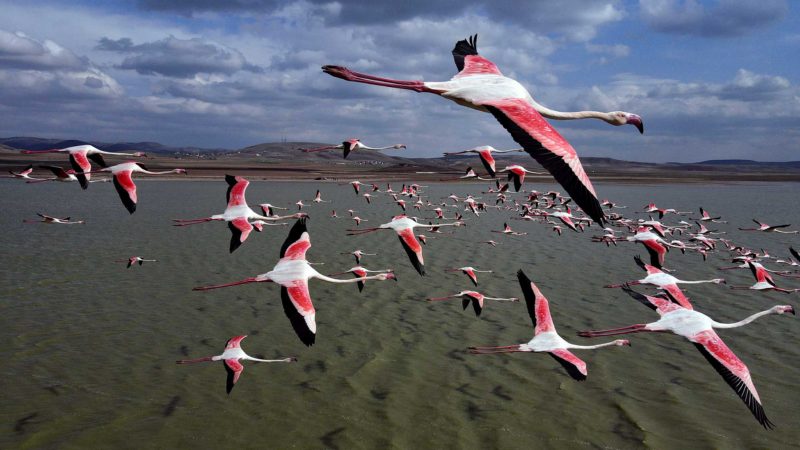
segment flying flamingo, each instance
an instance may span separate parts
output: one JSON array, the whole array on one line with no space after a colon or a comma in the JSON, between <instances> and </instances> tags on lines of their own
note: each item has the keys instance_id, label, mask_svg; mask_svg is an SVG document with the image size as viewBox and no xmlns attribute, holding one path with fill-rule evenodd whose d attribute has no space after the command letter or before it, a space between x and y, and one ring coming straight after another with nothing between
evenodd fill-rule
<instances>
[{"instance_id":1,"label":"flying flamingo","mask_svg":"<svg viewBox=\"0 0 800 450\"><path fill-rule=\"evenodd\" d=\"M275 210L288 210L288 208L279 207L272 205L269 203L263 203L258 205L261 209L263 213L263 215L270 217L275 216Z\"/></svg>"},{"instance_id":2,"label":"flying flamingo","mask_svg":"<svg viewBox=\"0 0 800 450\"><path fill-rule=\"evenodd\" d=\"M504 223L504 229L502 230L492 230L492 232L499 233L507 235L520 236L526 235L529 233L517 232L513 231L510 226L506 223Z\"/></svg>"},{"instance_id":3,"label":"flying flamingo","mask_svg":"<svg viewBox=\"0 0 800 450\"><path fill-rule=\"evenodd\" d=\"M247 204L245 196L249 181L240 176L225 175L225 179L228 184L226 195L227 206L224 212L206 218L190 219L173 219L175 226L186 226L213 221L226 221L232 234L229 247L230 254L236 250L248 237L254 228L261 232L261 224L254 225L253 220L264 221L275 221L296 218L308 217L305 213L298 213L287 216L265 216L257 214Z\"/></svg>"},{"instance_id":4,"label":"flying flamingo","mask_svg":"<svg viewBox=\"0 0 800 450\"><path fill-rule=\"evenodd\" d=\"M127 268L131 268L134 264L143 265L143 262L157 262L157 260L153 259L145 259L141 257L137 256L133 256L127 259L118 260L115 262L127 262Z\"/></svg>"},{"instance_id":5,"label":"flying flamingo","mask_svg":"<svg viewBox=\"0 0 800 450\"><path fill-rule=\"evenodd\" d=\"M641 242L645 247L649 254L652 266L663 269L666 253L672 245L668 243L656 234L651 231L646 227L640 227L635 235L626 237L626 240L630 242Z\"/></svg>"},{"instance_id":6,"label":"flying flamingo","mask_svg":"<svg viewBox=\"0 0 800 450\"><path fill-rule=\"evenodd\" d=\"M30 179L26 183L38 183L50 181L67 182L75 182L79 180L76 171L72 169L65 170L62 168L57 166L43 165L38 166L41 168L50 170L54 175L54 177L48 178L37 178L25 177ZM88 180L87 183L102 182L106 182L110 180L106 178L105 179L93 180Z\"/></svg>"},{"instance_id":7,"label":"flying flamingo","mask_svg":"<svg viewBox=\"0 0 800 450\"><path fill-rule=\"evenodd\" d=\"M120 156L147 157L144 152L125 153L109 152L100 150L91 145L79 145L61 149L39 150L24 150L20 153L27 154L52 153L62 152L63 153L69 153L69 159L76 176L82 188L87 190L91 169L91 164L89 160L93 161L105 169L107 165L102 155Z\"/></svg>"},{"instance_id":8,"label":"flying flamingo","mask_svg":"<svg viewBox=\"0 0 800 450\"><path fill-rule=\"evenodd\" d=\"M506 150L496 150L491 146L485 145L487 146L479 146L469 150L454 152L444 152L444 156L456 155L470 153L478 154L485 168L491 177L495 177L496 171L496 162L492 154L497 153L525 152L522 148Z\"/></svg>"},{"instance_id":9,"label":"flying flamingo","mask_svg":"<svg viewBox=\"0 0 800 450\"><path fill-rule=\"evenodd\" d=\"M508 181L513 179L514 183L515 191L518 193L524 181L526 174L543 174L540 172L535 172L527 170L523 166L519 165L510 165L499 171L500 172L508 172Z\"/></svg>"},{"instance_id":10,"label":"flying flamingo","mask_svg":"<svg viewBox=\"0 0 800 450\"><path fill-rule=\"evenodd\" d=\"M548 301L542 294L536 285L525 275L523 271L519 269L517 276L525 298L528 312L534 326L534 336L528 343L496 347L469 347L469 352L473 354L507 353L518 352L541 352L549 354L564 367L570 376L579 381L585 380L588 374L586 363L573 354L569 349L595 349L608 346L621 346L630 345L628 340L617 340L599 345L587 346L571 344L558 335L551 316Z\"/></svg>"},{"instance_id":11,"label":"flying flamingo","mask_svg":"<svg viewBox=\"0 0 800 450\"><path fill-rule=\"evenodd\" d=\"M280 259L271 271L235 282L213 286L197 287L193 289L201 291L258 282L273 282L281 285L281 296L284 311L297 335L306 346L314 345L317 327L315 320L316 312L312 303L308 287L308 281L313 278L334 283L355 283L372 279L383 280L394 279L394 273L380 273L376 275L346 280L332 278L319 273L312 267L306 259L306 252L311 246L310 239L306 226L306 218L300 218L292 228L280 251Z\"/></svg>"},{"instance_id":12,"label":"flying flamingo","mask_svg":"<svg viewBox=\"0 0 800 450\"><path fill-rule=\"evenodd\" d=\"M32 220L26 219L22 222L27 223L35 223L58 224L83 224L86 222L82 220L76 221L70 221L71 217L59 218L47 215L41 213L37 213L38 216L41 217L41 220Z\"/></svg>"},{"instance_id":13,"label":"flying flamingo","mask_svg":"<svg viewBox=\"0 0 800 450\"><path fill-rule=\"evenodd\" d=\"M406 144L398 144L382 147L375 148L364 145L359 139L354 138L345 141L338 145L321 147L308 149L300 149L304 152L317 152L329 150L334 150L343 149L343 158L347 158L352 151L363 150L371 150L376 151L394 149L406 149Z\"/></svg>"},{"instance_id":14,"label":"flying flamingo","mask_svg":"<svg viewBox=\"0 0 800 450\"><path fill-rule=\"evenodd\" d=\"M357 264L360 264L360 259L364 256L375 256L378 254L372 254L366 253L359 249L356 250L352 252L345 252L339 253L344 255L349 254L353 255Z\"/></svg>"},{"instance_id":15,"label":"flying flamingo","mask_svg":"<svg viewBox=\"0 0 800 450\"><path fill-rule=\"evenodd\" d=\"M424 262L421 245L417 240L413 231L415 227L427 228L430 230L437 229L444 226L462 226L463 222L456 222L444 224L428 225L421 224L405 215L399 215L393 217L391 221L374 228L358 229L350 229L348 235L358 235L385 229L390 229L396 232L413 266L420 275L425 275Z\"/></svg>"},{"instance_id":16,"label":"flying flamingo","mask_svg":"<svg viewBox=\"0 0 800 450\"><path fill-rule=\"evenodd\" d=\"M360 293L362 292L365 285L365 279L368 273L393 273L393 269L377 270L370 270L363 267L359 265L351 268L346 271L329 275L330 277L343 275L347 273L352 273L355 277L359 279L357 285ZM397 281L396 275L391 278Z\"/></svg>"},{"instance_id":17,"label":"flying flamingo","mask_svg":"<svg viewBox=\"0 0 800 450\"><path fill-rule=\"evenodd\" d=\"M727 221L721 221L721 216L713 217L711 217L709 213L701 207L699 209L701 216L702 217L696 220L703 221L707 221L715 223L727 223Z\"/></svg>"},{"instance_id":18,"label":"flying flamingo","mask_svg":"<svg viewBox=\"0 0 800 450\"><path fill-rule=\"evenodd\" d=\"M486 181L491 180L489 179L480 177L472 168L473 167L468 167L466 170L464 175L460 177L457 178L460 179L474 179Z\"/></svg>"},{"instance_id":19,"label":"flying flamingo","mask_svg":"<svg viewBox=\"0 0 800 450\"><path fill-rule=\"evenodd\" d=\"M596 118L613 125L633 124L643 133L642 119L637 115L619 111L605 113L596 111L562 112L551 110L536 103L526 89L515 80L505 77L492 62L478 55L476 47L477 34L469 39L457 42L452 52L459 73L447 82L402 81L359 73L343 67L327 65L322 67L323 71L335 77L349 81L436 94L465 106L491 113L510 133L513 138L546 169L550 172L582 209L594 220L601 224L603 213L593 187L573 147L545 121L542 116L556 120Z\"/></svg>"},{"instance_id":20,"label":"flying flamingo","mask_svg":"<svg viewBox=\"0 0 800 450\"><path fill-rule=\"evenodd\" d=\"M358 195L360 190L360 186L364 183L361 183L361 182L357 180L355 181L350 182L351 186L354 188L356 195Z\"/></svg>"},{"instance_id":21,"label":"flying flamingo","mask_svg":"<svg viewBox=\"0 0 800 450\"><path fill-rule=\"evenodd\" d=\"M475 286L479 285L478 284L476 273L493 273L493 270L478 270L473 267L469 266L464 266L466 267L454 268L446 269L446 271L451 272L461 272L468 276Z\"/></svg>"},{"instance_id":22,"label":"flying flamingo","mask_svg":"<svg viewBox=\"0 0 800 450\"><path fill-rule=\"evenodd\" d=\"M731 286L732 289L767 290L772 290L785 293L791 293L800 291L800 288L790 289L779 288L775 284L771 276L761 264L755 263L752 261L747 261L748 266L756 279L756 283L751 286Z\"/></svg>"},{"instance_id":23,"label":"flying flamingo","mask_svg":"<svg viewBox=\"0 0 800 450\"><path fill-rule=\"evenodd\" d=\"M80 180L81 175L88 175L92 173L103 172L109 172L112 174L114 185L124 205L131 215L136 211L137 197L136 186L133 181L132 174L136 172L152 175L161 175L174 173L179 174L185 174L187 170L179 168L163 171L155 172L147 170L143 164L136 162L131 161L103 168L90 172L76 173Z\"/></svg>"},{"instance_id":24,"label":"flying flamingo","mask_svg":"<svg viewBox=\"0 0 800 450\"><path fill-rule=\"evenodd\" d=\"M428 298L427 301L431 302L448 300L454 298L462 298L462 304L464 311L468 307L470 303L472 304L476 317L481 315L485 300L498 301L518 302L519 298L498 298L488 297L478 292L469 290L466 290L452 295L441 297Z\"/></svg>"},{"instance_id":25,"label":"flying flamingo","mask_svg":"<svg viewBox=\"0 0 800 450\"><path fill-rule=\"evenodd\" d=\"M638 255L634 257L636 262L641 268L647 272L647 276L645 278L620 284L606 285L605 288L617 288L631 285L646 284L650 284L670 293L673 298L683 307L687 309L693 309L692 305L680 289L677 284L692 284L713 283L715 284L726 283L724 279L720 278L705 280L688 281L679 279L662 271L654 266L644 263Z\"/></svg>"},{"instance_id":26,"label":"flying flamingo","mask_svg":"<svg viewBox=\"0 0 800 450\"><path fill-rule=\"evenodd\" d=\"M315 197L312 201L312 202L317 203L330 203L330 201L328 201L322 200L321 195L321 191L317 189Z\"/></svg>"},{"instance_id":27,"label":"flying flamingo","mask_svg":"<svg viewBox=\"0 0 800 450\"><path fill-rule=\"evenodd\" d=\"M27 165L22 171L18 172L13 172L15 171L9 170L8 173L14 178L33 179L29 176L33 172L33 168L32 164Z\"/></svg>"},{"instance_id":28,"label":"flying flamingo","mask_svg":"<svg viewBox=\"0 0 800 450\"><path fill-rule=\"evenodd\" d=\"M606 336L642 332L670 332L682 336L694 344L712 366L734 390L747 406L760 424L766 428L774 426L765 415L761 402L747 367L727 346L715 332L713 328L733 328L745 325L762 316L773 314L796 313L790 305L775 306L767 310L752 315L738 322L732 323L719 323L702 313L683 307L664 298L644 295L625 287L626 292L636 300L656 311L660 317L658 321L645 324L639 324L607 330L583 331L577 334L584 337Z\"/></svg>"},{"instance_id":29,"label":"flying flamingo","mask_svg":"<svg viewBox=\"0 0 800 450\"><path fill-rule=\"evenodd\" d=\"M761 222L755 219L751 219L758 225L758 228L739 228L739 230L746 231L753 231L774 232L786 234L795 234L800 233L800 231L795 230L793 231L784 231L780 228L785 228L791 226L791 224L788 224L773 226Z\"/></svg>"},{"instance_id":30,"label":"flying flamingo","mask_svg":"<svg viewBox=\"0 0 800 450\"><path fill-rule=\"evenodd\" d=\"M247 337L247 335L233 337L226 342L226 346L224 352L219 355L187 360L179 360L175 362L178 364L190 364L209 361L218 361L223 360L227 374L226 391L229 395L245 367L239 361L246 360L261 362L296 362L298 358L290 357L274 360L267 360L254 358L246 354L241 347L241 341Z\"/></svg>"}]
</instances>

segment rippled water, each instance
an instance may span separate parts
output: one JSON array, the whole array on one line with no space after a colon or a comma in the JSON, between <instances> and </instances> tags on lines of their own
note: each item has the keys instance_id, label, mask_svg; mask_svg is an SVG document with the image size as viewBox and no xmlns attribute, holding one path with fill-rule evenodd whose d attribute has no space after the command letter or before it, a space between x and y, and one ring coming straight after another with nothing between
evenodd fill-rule
<instances>
[{"instance_id":1,"label":"rippled water","mask_svg":"<svg viewBox=\"0 0 800 450\"><path fill-rule=\"evenodd\" d=\"M775 431L763 431L740 400L691 344L672 334L633 335L631 347L575 352L589 364L588 381L574 382L554 360L543 354L467 355L467 345L506 345L528 341L533 331L523 303L489 303L479 319L457 301L429 304L423 298L454 293L471 286L465 275L444 273L444 267L468 265L496 270L494 274L479 274L479 291L491 296L521 296L514 272L522 267L549 298L556 326L564 337L576 343L593 343L575 336L576 330L613 327L656 320L656 314L623 294L601 286L642 277L631 256L645 252L638 244L610 248L588 242L596 227L581 235L567 231L560 238L542 224L513 221L511 226L530 235L510 238L488 231L501 228L511 213L492 211L450 234L437 235L424 249L428 277L417 276L392 232L345 237L353 222L328 218L332 207L342 216L353 207L370 227L385 222L400 209L380 195L370 207L346 185L323 184L323 196L334 203L309 206L312 247L307 256L325 274L352 267L352 256L338 254L360 248L377 254L361 261L368 269L395 267L400 282L369 282L361 295L355 286L310 282L318 319L317 344L309 349L300 343L283 313L277 285L247 285L203 293L190 291L193 286L228 282L270 270L289 227L268 227L230 255L227 226L217 222L184 228L170 227L170 218L202 217L223 210L225 183L139 180L140 209L129 217L111 185L94 185L83 193L77 186L52 183L27 185L5 179L0 184L2 255L0 266L0 391L2 395L0 447L261 448L470 448L591 447L615 448L786 447L800 443L797 336L800 322L793 316L769 316L743 328L720 330L720 335L748 366ZM637 209L651 200L662 206L694 211L700 205L732 222L713 227L728 230L736 241L785 257L789 245L800 247L799 236L733 232L756 216L770 223L798 221L798 184L620 186L599 184L600 195ZM696 307L719 321L734 321L778 303L795 304L800 296L733 291L718 285L697 285L687 290ZM220 354L227 337L248 333L243 346L251 355L299 357L296 364L248 364L231 396L225 394L225 371L220 363L179 367L173 360ZM266 201L284 206L312 198L318 184L253 182L247 194L252 205ZM698 256L671 251L667 262L684 279L713 278L724 263L717 254L707 264ZM38 212L86 219L87 225L55 226L21 223ZM483 185L433 185L426 190L432 199L478 191ZM133 255L160 260L130 269L114 261ZM725 274L733 284L752 283L748 270ZM800 286L800 280L779 279L784 287ZM495 248L479 243L489 238L503 242ZM555 185L529 185L547 191Z\"/></svg>"}]
</instances>

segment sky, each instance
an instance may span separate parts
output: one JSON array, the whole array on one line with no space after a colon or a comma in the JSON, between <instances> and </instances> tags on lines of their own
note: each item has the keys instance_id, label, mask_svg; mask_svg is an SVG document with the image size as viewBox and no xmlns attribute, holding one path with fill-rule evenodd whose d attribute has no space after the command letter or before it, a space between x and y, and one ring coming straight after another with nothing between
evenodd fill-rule
<instances>
[{"instance_id":1,"label":"sky","mask_svg":"<svg viewBox=\"0 0 800 450\"><path fill-rule=\"evenodd\" d=\"M431 0L382 1L370 0L139 0L103 2L85 0L24 2L0 1L0 135L124 142L155 141L166 145L234 149L276 140L338 142L355 136L371 147L402 143L409 147L396 155L427 157L488 144L500 149L517 147L493 116L466 108L438 96L345 82L322 73L320 66L331 63L390 78L445 81L457 73L451 54L455 42L477 32L479 53L496 64L504 74L522 83L539 103L560 111L591 110L632 112L642 116L646 133L641 136L633 126L614 127L598 120L554 121L553 125L581 155L654 162L741 158L765 161L800 160L800 16L797 3L784 0L538 0L521 1Z\"/></svg>"}]
</instances>

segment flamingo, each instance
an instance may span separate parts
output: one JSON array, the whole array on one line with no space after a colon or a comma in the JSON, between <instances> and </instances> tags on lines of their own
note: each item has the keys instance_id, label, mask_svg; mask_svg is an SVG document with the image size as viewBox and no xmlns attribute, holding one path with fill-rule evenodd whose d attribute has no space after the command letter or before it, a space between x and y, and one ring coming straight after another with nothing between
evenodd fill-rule
<instances>
[{"instance_id":1,"label":"flamingo","mask_svg":"<svg viewBox=\"0 0 800 450\"><path fill-rule=\"evenodd\" d=\"M638 301L656 311L660 317L658 321L645 324L639 324L607 330L585 331L577 333L584 337L606 336L642 332L671 332L685 338L694 344L712 366L734 390L747 406L760 424L769 430L773 425L766 416L748 368L727 346L715 332L713 328L736 328L747 324L762 316L773 314L795 313L793 307L788 305L780 305L752 315L738 322L730 323L719 323L704 314L687 308L663 298L643 295L629 288L624 288L625 292Z\"/></svg>"},{"instance_id":2,"label":"flamingo","mask_svg":"<svg viewBox=\"0 0 800 450\"><path fill-rule=\"evenodd\" d=\"M263 215L268 216L268 217L275 216L275 210L288 210L288 208L278 207L273 205L269 203L263 203L258 205L261 209L263 213Z\"/></svg>"},{"instance_id":3,"label":"flamingo","mask_svg":"<svg viewBox=\"0 0 800 450\"><path fill-rule=\"evenodd\" d=\"M689 281L679 279L662 271L656 267L644 263L638 255L634 257L636 262L641 268L647 272L647 276L642 279L619 284L606 285L605 288L616 288L641 284L650 284L670 293L671 296L683 307L689 309L693 309L692 305L680 289L677 284L700 284L704 283L725 284L725 280L721 278Z\"/></svg>"},{"instance_id":4,"label":"flamingo","mask_svg":"<svg viewBox=\"0 0 800 450\"><path fill-rule=\"evenodd\" d=\"M492 230L492 232L499 233L507 235L520 236L526 235L529 233L516 232L512 230L510 226L506 223L503 224L504 228L503 230Z\"/></svg>"},{"instance_id":5,"label":"flamingo","mask_svg":"<svg viewBox=\"0 0 800 450\"><path fill-rule=\"evenodd\" d=\"M338 145L332 146L326 146L308 149L300 149L304 152L317 152L329 150L334 150L343 149L343 158L347 158L352 151L361 150L371 150L376 151L394 149L406 149L406 144L398 144L382 147L378 147L376 148L367 146L361 143L359 139L354 138L345 141Z\"/></svg>"},{"instance_id":6,"label":"flamingo","mask_svg":"<svg viewBox=\"0 0 800 450\"><path fill-rule=\"evenodd\" d=\"M254 228L261 232L261 224L250 223L252 220L263 221L275 221L296 218L308 217L304 212L286 216L265 216L257 214L247 204L245 196L249 181L241 176L226 175L225 179L228 184L226 195L227 206L224 212L206 218L190 219L173 219L175 226L186 226L213 221L226 221L232 234L229 246L230 254L239 248L248 237ZM269 211L262 204L263 211Z\"/></svg>"},{"instance_id":7,"label":"flamingo","mask_svg":"<svg viewBox=\"0 0 800 450\"><path fill-rule=\"evenodd\" d=\"M510 165L499 171L500 172L508 172L508 181L513 179L514 183L515 191L518 192L524 182L525 174L543 174L540 172L536 172L530 171L520 165Z\"/></svg>"},{"instance_id":8,"label":"flamingo","mask_svg":"<svg viewBox=\"0 0 800 450\"><path fill-rule=\"evenodd\" d=\"M370 270L358 265L343 272L332 274L328 276L332 276L330 277L343 275L347 273L352 273L355 277L359 279L357 285L360 293L362 292L365 285L365 279L368 273L394 273L393 269L377 270ZM391 278L397 281L396 275Z\"/></svg>"},{"instance_id":9,"label":"flamingo","mask_svg":"<svg viewBox=\"0 0 800 450\"><path fill-rule=\"evenodd\" d=\"M480 159L490 176L495 178L496 172L496 162L492 154L497 153L523 152L526 151L522 148L506 150L496 150L491 146L485 145L487 146L479 146L472 149L456 152L443 152L444 156L459 155L459 154L474 153L479 155Z\"/></svg>"},{"instance_id":10,"label":"flamingo","mask_svg":"<svg viewBox=\"0 0 800 450\"><path fill-rule=\"evenodd\" d=\"M311 299L308 287L308 281L313 278L333 283L347 283L363 281L372 279L383 280L394 279L394 273L380 273L376 275L346 280L332 278L319 273L312 267L306 259L306 252L311 247L310 238L306 225L306 218L299 218L292 228L280 251L280 259L271 271L235 282L211 286L197 287L192 290L203 291L250 283L265 282L273 282L281 285L281 297L284 310L296 334L305 345L310 346L314 344L317 330L315 318L316 312Z\"/></svg>"},{"instance_id":11,"label":"flamingo","mask_svg":"<svg viewBox=\"0 0 800 450\"><path fill-rule=\"evenodd\" d=\"M431 302L448 300L452 298L462 298L462 304L464 311L468 307L470 303L472 304L476 317L480 316L483 308L485 300L497 301L518 302L519 298L500 298L488 297L478 292L469 290L466 290L452 295L441 297L428 298L427 301Z\"/></svg>"},{"instance_id":12,"label":"flamingo","mask_svg":"<svg viewBox=\"0 0 800 450\"><path fill-rule=\"evenodd\" d=\"M25 177L30 179L26 183L38 183L50 181L67 182L72 182L79 181L75 170L71 169L65 170L62 168L57 166L43 165L38 166L41 168L50 170L55 176L51 178L39 178ZM110 180L106 178L107 179L91 180L87 180L87 183L102 182L106 182Z\"/></svg>"},{"instance_id":13,"label":"flamingo","mask_svg":"<svg viewBox=\"0 0 800 450\"><path fill-rule=\"evenodd\" d=\"M715 217L711 217L709 213L701 207L699 209L701 216L702 217L696 220L703 221L703 222L707 221L715 223L727 223L727 221L721 221L721 216Z\"/></svg>"},{"instance_id":14,"label":"flamingo","mask_svg":"<svg viewBox=\"0 0 800 450\"><path fill-rule=\"evenodd\" d=\"M413 229L417 227L427 228L432 231L444 226L462 226L464 223L457 221L452 223L431 225L427 225L421 224L405 215L399 215L393 217L391 221L374 228L358 229L350 229L348 235L358 235L386 229L394 230L397 234L413 266L420 275L425 275L424 261L422 253L422 248L415 236Z\"/></svg>"},{"instance_id":15,"label":"flamingo","mask_svg":"<svg viewBox=\"0 0 800 450\"><path fill-rule=\"evenodd\" d=\"M153 259L145 259L141 257L137 256L133 256L127 259L118 260L115 262L127 262L127 268L131 268L134 264L143 265L144 262L157 262L157 260Z\"/></svg>"},{"instance_id":16,"label":"flamingo","mask_svg":"<svg viewBox=\"0 0 800 450\"><path fill-rule=\"evenodd\" d=\"M739 230L746 231L754 231L771 232L775 232L785 234L795 234L800 233L800 231L796 230L790 231L784 231L780 228L785 228L791 226L791 224L786 224L782 225L772 226L754 219L752 219L758 226L758 228L738 228Z\"/></svg>"},{"instance_id":17,"label":"flamingo","mask_svg":"<svg viewBox=\"0 0 800 450\"><path fill-rule=\"evenodd\" d=\"M560 120L591 118L597 118L613 125L633 124L643 134L643 120L637 115L620 111L606 113L593 111L561 112L548 109L535 102L527 90L515 80L505 77L493 63L477 54L477 35L457 42L452 52L459 73L450 80L443 82L405 81L378 77L353 71L344 67L328 65L321 67L325 73L349 81L436 94L465 106L490 113L510 132L511 136L559 182L593 220L603 223L603 212L593 187L573 147L545 121L543 117Z\"/></svg>"},{"instance_id":18,"label":"flamingo","mask_svg":"<svg viewBox=\"0 0 800 450\"><path fill-rule=\"evenodd\" d=\"M626 237L626 240L630 242L641 242L645 247L650 255L651 265L660 269L663 269L666 253L671 245L665 241L646 227L640 227L635 235Z\"/></svg>"},{"instance_id":19,"label":"flamingo","mask_svg":"<svg viewBox=\"0 0 800 450\"><path fill-rule=\"evenodd\" d=\"M361 183L361 182L357 180L355 181L350 182L351 186L354 188L356 196L357 195L358 195L360 190L360 186L364 183Z\"/></svg>"},{"instance_id":20,"label":"flamingo","mask_svg":"<svg viewBox=\"0 0 800 450\"><path fill-rule=\"evenodd\" d=\"M137 172L152 175L161 175L174 173L179 174L187 174L185 169L179 168L163 171L156 172L150 171L142 164L134 161L129 161L116 165L102 168L92 172L85 172L76 174L80 180L81 175L87 175L99 172L109 172L112 174L114 185L124 205L131 215L136 211L137 199L136 185L134 183L132 177L133 173Z\"/></svg>"},{"instance_id":21,"label":"flamingo","mask_svg":"<svg viewBox=\"0 0 800 450\"><path fill-rule=\"evenodd\" d=\"M470 179L474 178L474 179L486 181L491 180L486 178L482 178L471 168L473 167L468 167L465 172L465 175L462 176L457 179Z\"/></svg>"},{"instance_id":22,"label":"flamingo","mask_svg":"<svg viewBox=\"0 0 800 450\"><path fill-rule=\"evenodd\" d=\"M767 290L772 290L785 293L791 293L800 291L800 288L790 289L779 288L775 284L771 276L761 264L748 260L747 262L748 266L756 279L756 283L751 286L731 286L732 289Z\"/></svg>"},{"instance_id":23,"label":"flamingo","mask_svg":"<svg viewBox=\"0 0 800 450\"><path fill-rule=\"evenodd\" d=\"M493 270L478 270L473 267L469 266L457 268L450 268L445 271L452 272L461 272L468 276L474 285L477 286L478 284L476 273L493 273Z\"/></svg>"},{"instance_id":24,"label":"flamingo","mask_svg":"<svg viewBox=\"0 0 800 450\"><path fill-rule=\"evenodd\" d=\"M19 172L15 172L11 170L8 171L9 175L10 173L13 178L34 179L29 175L33 172L33 166L34 165L30 164L29 165Z\"/></svg>"},{"instance_id":25,"label":"flamingo","mask_svg":"<svg viewBox=\"0 0 800 450\"><path fill-rule=\"evenodd\" d=\"M317 189L315 197L312 201L312 202L317 203L330 203L330 201L328 201L322 200L321 195L321 191Z\"/></svg>"},{"instance_id":26,"label":"flamingo","mask_svg":"<svg viewBox=\"0 0 800 450\"><path fill-rule=\"evenodd\" d=\"M229 395L245 367L239 361L248 360L258 362L296 362L298 358L290 357L273 360L269 360L254 358L246 354L241 347L241 341L247 337L247 334L230 338L227 342L223 353L219 355L187 360L179 360L175 362L178 364L190 364L209 361L218 361L223 360L227 374L226 391Z\"/></svg>"},{"instance_id":27,"label":"flamingo","mask_svg":"<svg viewBox=\"0 0 800 450\"><path fill-rule=\"evenodd\" d=\"M524 295L528 312L534 326L534 336L528 343L496 347L469 347L469 352L473 354L507 353L516 352L541 352L549 354L564 367L570 376L579 381L585 380L588 374L586 363L573 354L569 349L583 349L587 350L600 348L608 346L630 346L629 340L617 340L598 345L588 346L571 344L558 335L551 316L548 300L543 295L535 284L527 277L523 271L519 269L517 276Z\"/></svg>"},{"instance_id":28,"label":"flamingo","mask_svg":"<svg viewBox=\"0 0 800 450\"><path fill-rule=\"evenodd\" d=\"M375 256L378 254L372 254L366 253L363 251L359 249L356 250L352 252L343 252L339 254L345 255L350 254L354 256L356 263L356 264L360 264L360 261L363 256Z\"/></svg>"},{"instance_id":29,"label":"flamingo","mask_svg":"<svg viewBox=\"0 0 800 450\"><path fill-rule=\"evenodd\" d=\"M82 220L76 221L70 221L71 217L59 218L47 215L40 213L36 213L42 220L32 220L26 219L22 222L27 223L35 223L58 224L83 224L86 222Z\"/></svg>"},{"instance_id":30,"label":"flamingo","mask_svg":"<svg viewBox=\"0 0 800 450\"><path fill-rule=\"evenodd\" d=\"M24 150L20 153L27 154L52 153L60 152L65 153L69 153L69 159L76 176L82 188L87 189L90 178L91 166L90 160L104 168L108 167L102 155L120 156L147 157L144 152L124 153L103 151L91 145L79 145L60 149L38 150Z\"/></svg>"}]
</instances>

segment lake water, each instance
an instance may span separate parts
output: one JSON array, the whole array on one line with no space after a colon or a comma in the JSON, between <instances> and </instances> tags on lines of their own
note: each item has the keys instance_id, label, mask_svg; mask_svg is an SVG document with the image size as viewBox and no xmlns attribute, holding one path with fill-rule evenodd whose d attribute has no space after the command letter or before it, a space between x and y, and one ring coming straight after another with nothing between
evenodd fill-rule
<instances>
[{"instance_id":1,"label":"lake water","mask_svg":"<svg viewBox=\"0 0 800 450\"><path fill-rule=\"evenodd\" d=\"M618 290L601 286L643 277L632 256L646 253L640 245L622 244L617 248L589 242L597 227L559 237L543 224L508 221L515 230L530 233L519 238L494 234L513 213L492 210L478 218L465 214L469 225L431 239L424 249L427 277L415 273L393 232L346 236L351 220L329 218L331 208L344 218L351 207L372 227L388 221L400 208L381 194L369 206L345 184L252 182L247 193L251 205L264 202L291 207L299 198L309 203L319 185L329 203L307 206L312 247L307 256L323 274L352 268L353 256L339 254L360 248L378 256L366 256L361 263L371 269L395 268L399 283L369 281L361 294L356 286L310 281L318 322L317 345L304 347L283 314L278 286L266 283L195 293L191 287L228 282L271 270L290 227L267 227L229 255L229 231L222 222L172 228L170 219L202 217L224 210L225 182L180 182L139 179L139 211L127 214L111 184L94 184L85 192L75 185L0 180L2 255L0 259L0 393L0 448L329 448L333 449L510 448L787 448L800 443L799 345L800 322L793 316L768 316L742 328L718 331L726 342L749 367L774 431L763 430L738 397L689 342L668 333L631 335L632 346L574 352L588 363L588 381L574 382L553 359L544 354L468 355L466 347L528 342L533 333L524 303L488 303L479 319L457 301L428 303L425 297L447 295L472 287L465 275L443 272L446 267L469 265L496 272L478 275L480 293L498 297L522 296L514 273L521 267L548 297L557 329L564 338L578 344L600 343L575 336L576 331L655 321L658 315ZM726 230L735 242L785 257L791 244L800 249L799 236L738 232L755 217L770 223L800 223L798 184L675 185L629 186L598 183L600 196L631 207L620 211L628 215L653 200L660 206L695 211L699 205L731 222L710 227ZM697 308L721 322L732 322L776 304L798 305L799 295L734 291L722 285L695 285L686 290ZM226 395L223 364L175 365L174 360L219 354L229 336L249 334L242 347L250 354L268 357L297 356L298 364L248 364L231 395ZM708 258L672 250L666 260L681 279L705 279L720 276L726 252ZM437 184L424 190L436 202L450 194L478 193L486 184ZM87 220L85 225L62 226L21 223L38 212ZM753 284L749 270L724 272L730 284ZM128 269L119 260L133 255L160 260ZM778 285L800 288L800 281L777 277ZM527 183L525 187L546 191L556 185ZM490 239L502 242L496 249L480 242Z\"/></svg>"}]
</instances>

